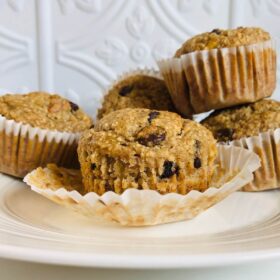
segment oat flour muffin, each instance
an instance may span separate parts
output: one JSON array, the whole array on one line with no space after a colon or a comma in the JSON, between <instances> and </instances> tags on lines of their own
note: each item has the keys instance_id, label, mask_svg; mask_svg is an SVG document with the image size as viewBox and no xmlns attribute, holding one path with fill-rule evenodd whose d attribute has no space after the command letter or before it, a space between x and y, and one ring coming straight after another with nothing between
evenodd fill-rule
<instances>
[{"instance_id":1,"label":"oat flour muffin","mask_svg":"<svg viewBox=\"0 0 280 280\"><path fill-rule=\"evenodd\" d=\"M150 76L146 74L132 73L132 74L122 79L113 86L108 92L105 96L101 107L103 108L99 109L97 118L100 119L105 115L111 112L122 109L129 108L145 108L149 109L158 110L175 111L166 86L163 80L156 77Z\"/></svg>"},{"instance_id":2,"label":"oat flour muffin","mask_svg":"<svg viewBox=\"0 0 280 280\"><path fill-rule=\"evenodd\" d=\"M84 133L79 142L78 152L84 184L86 192L94 191L99 194L109 191L120 193L129 188L146 189L156 190L163 194L173 192L185 194L194 189L201 191L207 190L214 168L214 162L217 152L216 143L210 131L196 122L184 119L175 113L143 109L123 109L109 114L99 121L94 128Z\"/></svg>"},{"instance_id":3,"label":"oat flour muffin","mask_svg":"<svg viewBox=\"0 0 280 280\"><path fill-rule=\"evenodd\" d=\"M252 191L256 191L276 188L280 188L280 102L272 100L268 100L264 99L255 103L245 105L222 110L216 111L203 121L202 124L212 131L216 139L220 142L229 142L230 145L241 146L253 151L258 154L262 162L262 167L255 172L255 180L250 184L245 187L245 190Z\"/></svg>"},{"instance_id":4,"label":"oat flour muffin","mask_svg":"<svg viewBox=\"0 0 280 280\"><path fill-rule=\"evenodd\" d=\"M31 125L32 127L36 127L64 132L80 132L88 128L92 125L92 121L77 105L70 101L57 95L53 95L45 92L33 92L26 94L7 94L0 97L0 115L4 116L7 119Z\"/></svg>"},{"instance_id":5,"label":"oat flour muffin","mask_svg":"<svg viewBox=\"0 0 280 280\"><path fill-rule=\"evenodd\" d=\"M256 27L240 27L236 29L228 30L215 29L210 32L203 33L193 37L186 41L176 52L173 58L159 62L159 67L168 87L175 105L178 110L183 114L188 115L205 112L215 109L220 109L256 101L272 95L276 85L276 57L275 44L268 32Z\"/></svg>"},{"instance_id":6,"label":"oat flour muffin","mask_svg":"<svg viewBox=\"0 0 280 280\"><path fill-rule=\"evenodd\" d=\"M226 48L248 45L266 41L271 39L270 34L262 29L261 28L247 27L238 27L240 28L227 30L219 29L215 29L210 32L206 32L195 36L185 42L175 53L175 57L180 57L180 56L191 52L203 50Z\"/></svg>"},{"instance_id":7,"label":"oat flour muffin","mask_svg":"<svg viewBox=\"0 0 280 280\"><path fill-rule=\"evenodd\" d=\"M26 94L7 94L0 97L0 122L1 126L0 139L0 171L14 176L21 177L38 166L44 166L48 163L55 163L62 166L71 167L78 167L77 154L77 141L79 137L79 133L91 127L92 121L77 105L57 95L53 95L43 92L34 92Z\"/></svg>"},{"instance_id":8,"label":"oat flour muffin","mask_svg":"<svg viewBox=\"0 0 280 280\"><path fill-rule=\"evenodd\" d=\"M280 102L272 100L264 99L263 100L253 103L221 110L215 111L201 123L212 131L216 139L220 142L236 140L241 138L246 137L256 136L271 129L275 129L280 128Z\"/></svg>"}]
</instances>

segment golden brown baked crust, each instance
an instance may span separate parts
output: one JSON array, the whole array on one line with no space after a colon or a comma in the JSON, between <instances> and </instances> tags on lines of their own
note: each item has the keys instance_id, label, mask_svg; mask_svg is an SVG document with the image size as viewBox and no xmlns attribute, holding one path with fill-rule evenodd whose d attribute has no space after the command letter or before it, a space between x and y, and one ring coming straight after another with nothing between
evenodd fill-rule
<instances>
[{"instance_id":1,"label":"golden brown baked crust","mask_svg":"<svg viewBox=\"0 0 280 280\"><path fill-rule=\"evenodd\" d=\"M195 51L204 50L214 49L218 48L235 47L245 45L253 44L266 41L271 39L270 34L262 29L257 27L240 27L236 29L223 30L221 29L215 29L210 32L203 33L195 36L185 42L180 49L176 50L175 57L180 57L181 55Z\"/></svg>"},{"instance_id":2,"label":"golden brown baked crust","mask_svg":"<svg viewBox=\"0 0 280 280\"><path fill-rule=\"evenodd\" d=\"M248 137L257 135L262 132L265 132L271 129L275 129L280 128L280 102L273 100L262 99L264 100L253 103L241 106L233 107L228 109L220 110L216 111L204 120L203 119L202 124L212 131L215 138L219 141L229 141L242 138L243 137Z\"/></svg>"},{"instance_id":3,"label":"golden brown baked crust","mask_svg":"<svg viewBox=\"0 0 280 280\"><path fill-rule=\"evenodd\" d=\"M116 84L108 93L104 98L102 108L98 110L98 114L97 118L100 119L105 115L111 112L122 109L129 108L144 108L158 110L162 110L173 111L175 110L172 103L168 90L163 80L153 77L140 74L130 76Z\"/></svg>"},{"instance_id":4,"label":"golden brown baked crust","mask_svg":"<svg viewBox=\"0 0 280 280\"><path fill-rule=\"evenodd\" d=\"M174 113L163 111L154 111L146 109L123 109L109 114L99 121L94 129L89 130L83 134L79 143L78 152L84 184L87 192L93 191L100 194L110 190L120 194L128 188L149 189L156 190L162 194L172 192L184 194L194 189L201 191L207 189L214 169L214 162L217 152L216 143L210 131L196 122L184 119Z\"/></svg>"},{"instance_id":5,"label":"golden brown baked crust","mask_svg":"<svg viewBox=\"0 0 280 280\"><path fill-rule=\"evenodd\" d=\"M57 95L53 95L45 92L32 92L27 94L7 94L0 97L0 114L8 119L10 119L30 125L33 127L38 127L44 129L56 130L64 132L79 132L91 127L92 123L91 118L84 113L77 105Z\"/></svg>"}]
</instances>

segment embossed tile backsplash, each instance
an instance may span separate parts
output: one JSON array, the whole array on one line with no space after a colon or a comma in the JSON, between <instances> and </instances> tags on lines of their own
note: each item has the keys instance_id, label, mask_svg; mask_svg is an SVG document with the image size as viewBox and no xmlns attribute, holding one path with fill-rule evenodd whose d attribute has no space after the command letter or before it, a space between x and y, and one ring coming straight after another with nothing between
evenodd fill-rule
<instances>
[{"instance_id":1,"label":"embossed tile backsplash","mask_svg":"<svg viewBox=\"0 0 280 280\"><path fill-rule=\"evenodd\" d=\"M268 30L276 39L280 38L280 1L275 0L124 0L0 0L0 92L22 92L39 89L58 92L84 107L86 111L94 115L102 97L104 90L117 75L125 71L139 67L149 66L156 67L155 61L161 58L171 56L181 43L194 34L210 30L219 27L224 28L242 26L261 26ZM280 95L277 90L274 97L280 100Z\"/></svg>"}]
</instances>

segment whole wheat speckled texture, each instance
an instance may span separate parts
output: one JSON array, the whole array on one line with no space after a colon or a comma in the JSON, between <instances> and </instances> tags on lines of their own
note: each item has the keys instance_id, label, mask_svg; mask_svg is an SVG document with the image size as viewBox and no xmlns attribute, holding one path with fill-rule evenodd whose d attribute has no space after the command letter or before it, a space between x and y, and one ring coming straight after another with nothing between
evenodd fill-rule
<instances>
[{"instance_id":1,"label":"whole wheat speckled texture","mask_svg":"<svg viewBox=\"0 0 280 280\"><path fill-rule=\"evenodd\" d=\"M101 194L110 190L120 194L128 188L147 189L153 189L163 194L173 192L185 194L194 189L201 191L207 189L214 169L214 162L217 152L216 143L210 131L198 123L184 119L174 113L163 111L156 111L145 109L123 109L109 114L99 121L95 128L84 133L79 142L78 152L84 184L87 192L91 191Z\"/></svg>"},{"instance_id":2,"label":"whole wheat speckled texture","mask_svg":"<svg viewBox=\"0 0 280 280\"><path fill-rule=\"evenodd\" d=\"M215 137L219 142L236 140L245 137L257 136L259 133L269 131L267 130L280 128L280 102L278 101L267 99L263 99L263 100L253 103L230 108L216 111L211 114L206 119L202 121L202 124L212 131Z\"/></svg>"},{"instance_id":3,"label":"whole wheat speckled texture","mask_svg":"<svg viewBox=\"0 0 280 280\"><path fill-rule=\"evenodd\" d=\"M92 119L84 113L76 104L58 95L44 92L32 92L27 94L7 94L0 97L0 115L4 116L5 118L31 125L33 127L40 127L38 128L68 132L80 132L91 127L92 125Z\"/></svg>"},{"instance_id":4,"label":"whole wheat speckled texture","mask_svg":"<svg viewBox=\"0 0 280 280\"><path fill-rule=\"evenodd\" d=\"M230 29L226 30L220 29L215 29L210 32L206 32L195 36L185 42L175 53L175 57L179 57L184 54L196 51L213 49L234 47L248 45L266 41L271 39L270 34L261 28L257 27L240 27L236 29Z\"/></svg>"},{"instance_id":5,"label":"whole wheat speckled texture","mask_svg":"<svg viewBox=\"0 0 280 280\"><path fill-rule=\"evenodd\" d=\"M172 102L167 88L163 80L143 74L133 74L130 76L128 76L116 83L109 91L105 96L103 101L102 106L98 111L97 119L101 119L105 115L111 112L122 109L129 108L142 108L158 110L174 111L175 109Z\"/></svg>"}]
</instances>

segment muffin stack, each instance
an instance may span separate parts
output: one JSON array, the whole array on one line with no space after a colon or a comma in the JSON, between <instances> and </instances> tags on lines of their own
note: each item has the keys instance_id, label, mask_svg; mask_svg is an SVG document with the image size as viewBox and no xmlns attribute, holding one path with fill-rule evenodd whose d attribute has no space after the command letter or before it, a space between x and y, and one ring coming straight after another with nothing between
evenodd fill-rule
<instances>
[{"instance_id":1,"label":"muffin stack","mask_svg":"<svg viewBox=\"0 0 280 280\"><path fill-rule=\"evenodd\" d=\"M248 191L257 191L276 188L280 188L280 149L279 145L280 111L280 103L276 101L263 99L271 96L276 86L276 57L275 44L268 33L259 28L245 28L241 27L234 30L222 30L218 29L198 35L185 42L182 47L178 50L173 58L159 62L159 66L175 105L179 112L186 116L199 113L216 110L201 123L212 131L218 142L225 142L230 145L240 146L256 152L260 156L263 166L256 172L254 181L244 188Z\"/></svg>"}]
</instances>

